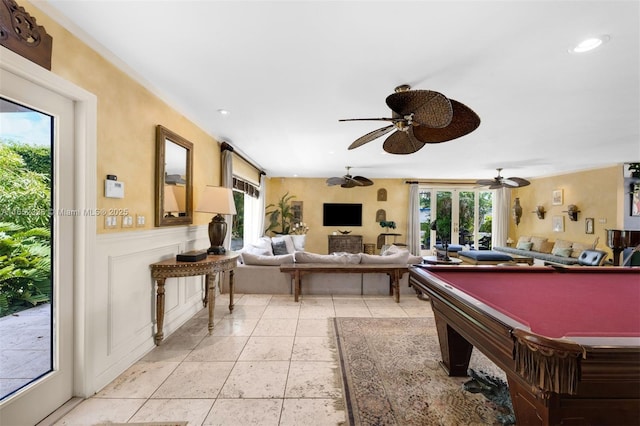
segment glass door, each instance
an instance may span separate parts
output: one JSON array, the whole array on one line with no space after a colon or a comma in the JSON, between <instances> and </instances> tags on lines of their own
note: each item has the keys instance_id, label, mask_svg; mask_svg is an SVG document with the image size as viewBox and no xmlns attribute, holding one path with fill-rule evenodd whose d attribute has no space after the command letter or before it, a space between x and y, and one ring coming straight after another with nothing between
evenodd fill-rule
<instances>
[{"instance_id":1,"label":"glass door","mask_svg":"<svg viewBox=\"0 0 640 426\"><path fill-rule=\"evenodd\" d=\"M492 192L484 190L448 188L421 188L420 193L421 248L424 256L432 251L435 245L444 243L458 245L465 245L472 249L488 249L487 240L490 241L491 235L491 218Z\"/></svg>"},{"instance_id":2,"label":"glass door","mask_svg":"<svg viewBox=\"0 0 640 426\"><path fill-rule=\"evenodd\" d=\"M74 216L73 181L74 163L73 102L44 88L0 69L0 200L0 326L0 424L29 425L37 423L71 398L73 389L73 302Z\"/></svg>"}]
</instances>

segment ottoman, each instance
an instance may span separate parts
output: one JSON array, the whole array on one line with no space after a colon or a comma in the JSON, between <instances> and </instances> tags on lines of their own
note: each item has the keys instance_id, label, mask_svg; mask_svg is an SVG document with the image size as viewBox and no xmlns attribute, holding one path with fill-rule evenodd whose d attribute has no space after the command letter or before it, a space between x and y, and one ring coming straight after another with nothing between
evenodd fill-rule
<instances>
[{"instance_id":1,"label":"ottoman","mask_svg":"<svg viewBox=\"0 0 640 426\"><path fill-rule=\"evenodd\" d=\"M483 265L512 264L514 264L513 258L508 254L491 250L472 250L468 251L462 250L457 252L458 258L462 260L464 264Z\"/></svg>"}]
</instances>

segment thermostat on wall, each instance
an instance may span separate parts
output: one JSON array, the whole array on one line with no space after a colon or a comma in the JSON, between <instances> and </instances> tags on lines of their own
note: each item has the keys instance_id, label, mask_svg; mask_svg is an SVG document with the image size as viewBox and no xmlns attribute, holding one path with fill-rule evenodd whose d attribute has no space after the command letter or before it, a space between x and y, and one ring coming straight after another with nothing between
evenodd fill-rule
<instances>
[{"instance_id":1,"label":"thermostat on wall","mask_svg":"<svg viewBox=\"0 0 640 426\"><path fill-rule=\"evenodd\" d=\"M110 198L124 198L124 182L106 179L105 182L105 197Z\"/></svg>"}]
</instances>

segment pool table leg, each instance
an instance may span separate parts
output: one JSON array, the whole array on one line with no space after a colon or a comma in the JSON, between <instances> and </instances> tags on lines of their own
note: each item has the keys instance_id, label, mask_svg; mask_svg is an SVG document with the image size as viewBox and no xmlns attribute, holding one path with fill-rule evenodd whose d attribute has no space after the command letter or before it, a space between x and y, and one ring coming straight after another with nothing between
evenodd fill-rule
<instances>
[{"instance_id":1,"label":"pool table leg","mask_svg":"<svg viewBox=\"0 0 640 426\"><path fill-rule=\"evenodd\" d=\"M467 372L473 347L469 342L443 320L435 316L442 358L441 365L445 370L449 376L468 376Z\"/></svg>"}]
</instances>

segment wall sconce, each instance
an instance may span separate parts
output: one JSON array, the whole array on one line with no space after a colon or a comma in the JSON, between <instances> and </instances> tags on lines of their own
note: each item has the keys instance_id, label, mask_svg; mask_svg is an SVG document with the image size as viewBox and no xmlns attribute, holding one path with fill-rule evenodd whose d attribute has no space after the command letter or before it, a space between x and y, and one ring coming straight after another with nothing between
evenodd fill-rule
<instances>
[{"instance_id":1,"label":"wall sconce","mask_svg":"<svg viewBox=\"0 0 640 426\"><path fill-rule=\"evenodd\" d=\"M517 226L519 225L523 210L520 204L520 200L517 196L514 200L514 204L512 208L513 213L513 217Z\"/></svg>"},{"instance_id":2,"label":"wall sconce","mask_svg":"<svg viewBox=\"0 0 640 426\"><path fill-rule=\"evenodd\" d=\"M568 210L566 211L562 211L567 213L571 221L577 221L578 219L578 213L580 212L577 207L576 205L571 204L569 205L568 206Z\"/></svg>"},{"instance_id":3,"label":"wall sconce","mask_svg":"<svg viewBox=\"0 0 640 426\"><path fill-rule=\"evenodd\" d=\"M536 213L538 218L542 220L544 217L546 212L544 206L540 205L538 205L533 213Z\"/></svg>"}]
</instances>

